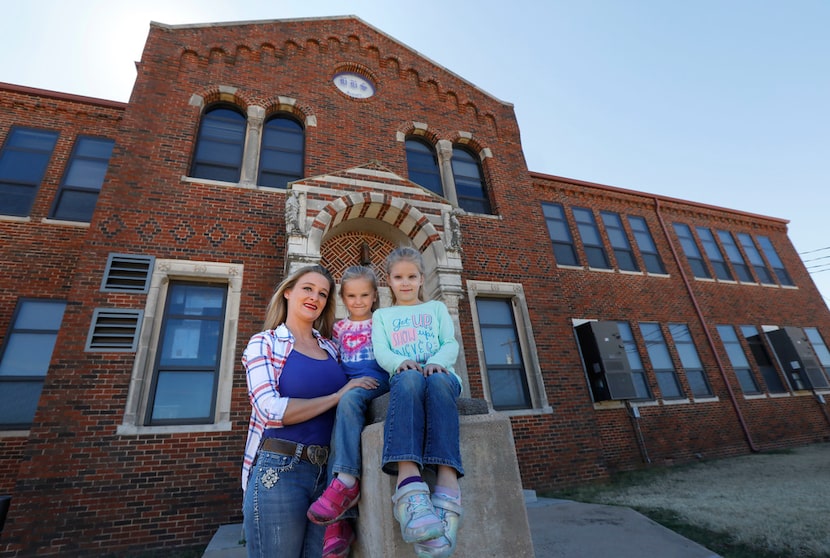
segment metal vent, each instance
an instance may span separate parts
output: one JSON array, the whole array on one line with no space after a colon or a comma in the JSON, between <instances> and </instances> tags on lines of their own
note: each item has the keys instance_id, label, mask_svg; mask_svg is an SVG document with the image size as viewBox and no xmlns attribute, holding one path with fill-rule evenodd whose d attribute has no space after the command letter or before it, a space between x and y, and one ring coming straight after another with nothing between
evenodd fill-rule
<instances>
[{"instance_id":1,"label":"metal vent","mask_svg":"<svg viewBox=\"0 0 830 558\"><path fill-rule=\"evenodd\" d=\"M94 311L92 323L89 333L86 346L86 351L113 352L132 352L136 350L140 325L143 315L143 310L105 309L98 309Z\"/></svg>"},{"instance_id":2,"label":"metal vent","mask_svg":"<svg viewBox=\"0 0 830 558\"><path fill-rule=\"evenodd\" d=\"M107 263L101 287L101 291L145 293L149 290L150 279L154 261L154 256L143 256L120 254L110 254Z\"/></svg>"}]
</instances>

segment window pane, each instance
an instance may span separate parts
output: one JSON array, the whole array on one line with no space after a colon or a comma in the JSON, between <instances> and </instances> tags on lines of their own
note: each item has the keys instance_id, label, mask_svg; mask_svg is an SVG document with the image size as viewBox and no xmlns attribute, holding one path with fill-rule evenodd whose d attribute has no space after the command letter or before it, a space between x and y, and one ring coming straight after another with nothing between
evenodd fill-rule
<instances>
[{"instance_id":1,"label":"window pane","mask_svg":"<svg viewBox=\"0 0 830 558\"><path fill-rule=\"evenodd\" d=\"M523 374L522 370L510 369L504 369L490 368L488 365L488 380L490 385L492 402L494 409L508 409L525 408L529 406L528 402Z\"/></svg>"},{"instance_id":2,"label":"window pane","mask_svg":"<svg viewBox=\"0 0 830 558\"><path fill-rule=\"evenodd\" d=\"M260 185L279 188L286 188L288 183L301 179L304 174L304 146L305 140L304 131L300 123L287 116L277 116L265 122L260 159L260 173L257 181Z\"/></svg>"},{"instance_id":3,"label":"window pane","mask_svg":"<svg viewBox=\"0 0 830 558\"><path fill-rule=\"evenodd\" d=\"M57 333L17 333L10 334L0 366L0 376L10 375L15 376L45 376L48 370L57 335Z\"/></svg>"},{"instance_id":4,"label":"window pane","mask_svg":"<svg viewBox=\"0 0 830 558\"><path fill-rule=\"evenodd\" d=\"M14 325L14 330L29 329L48 330L57 332L61 325L66 303L62 301L45 301L27 300L21 303Z\"/></svg>"},{"instance_id":5,"label":"window pane","mask_svg":"<svg viewBox=\"0 0 830 558\"><path fill-rule=\"evenodd\" d=\"M207 110L203 115L199 131L191 175L195 177L232 182L238 181L240 175L247 119L237 110L219 107Z\"/></svg>"},{"instance_id":6,"label":"window pane","mask_svg":"<svg viewBox=\"0 0 830 558\"><path fill-rule=\"evenodd\" d=\"M654 273L665 274L665 269L661 259L658 254L656 246L644 218L635 216L628 216L629 223L631 227L634 238L649 273Z\"/></svg>"},{"instance_id":7,"label":"window pane","mask_svg":"<svg viewBox=\"0 0 830 558\"><path fill-rule=\"evenodd\" d=\"M192 419L203 420L211 418L214 383L214 372L162 372L159 374L152 414L152 420L171 420Z\"/></svg>"},{"instance_id":8,"label":"window pane","mask_svg":"<svg viewBox=\"0 0 830 558\"><path fill-rule=\"evenodd\" d=\"M732 275L725 263L723 255L716 241L712 232L708 228L698 227L697 232L706 253L716 273L716 277L722 280L733 280Z\"/></svg>"},{"instance_id":9,"label":"window pane","mask_svg":"<svg viewBox=\"0 0 830 558\"><path fill-rule=\"evenodd\" d=\"M561 205L557 204L543 203L542 207L548 230L553 245L554 253L557 264L562 265L579 265L572 237L565 218L564 210Z\"/></svg>"},{"instance_id":10,"label":"window pane","mask_svg":"<svg viewBox=\"0 0 830 558\"><path fill-rule=\"evenodd\" d=\"M738 239L752 266L761 283L769 284L773 284L772 277L753 241L751 235L744 233L738 233Z\"/></svg>"},{"instance_id":11,"label":"window pane","mask_svg":"<svg viewBox=\"0 0 830 558\"><path fill-rule=\"evenodd\" d=\"M480 298L476 297L476 306L485 359L485 368L493 406L497 410L528 408L532 405L515 322L511 299L495 298Z\"/></svg>"},{"instance_id":12,"label":"window pane","mask_svg":"<svg viewBox=\"0 0 830 558\"><path fill-rule=\"evenodd\" d=\"M197 366L204 367L213 367L217 362L221 323L217 321L170 319L166 325L160 362L160 366L165 367Z\"/></svg>"},{"instance_id":13,"label":"window pane","mask_svg":"<svg viewBox=\"0 0 830 558\"><path fill-rule=\"evenodd\" d=\"M0 425L30 425L34 417L43 385L42 381L31 382L19 381L5 381L0 384Z\"/></svg>"},{"instance_id":14,"label":"window pane","mask_svg":"<svg viewBox=\"0 0 830 558\"><path fill-rule=\"evenodd\" d=\"M78 191L66 189L62 189L58 194L56 208L52 218L56 219L72 221L87 222L91 221L97 201L98 196L98 192Z\"/></svg>"},{"instance_id":15,"label":"window pane","mask_svg":"<svg viewBox=\"0 0 830 558\"><path fill-rule=\"evenodd\" d=\"M759 244L778 279L782 285L792 286L793 282L785 268L773 245L768 237L759 235L757 238Z\"/></svg>"},{"instance_id":16,"label":"window pane","mask_svg":"<svg viewBox=\"0 0 830 558\"><path fill-rule=\"evenodd\" d=\"M433 148L423 141L416 139L406 139L405 146L407 159L408 175L409 180L435 193L440 196L444 196L443 186L440 175L437 157Z\"/></svg>"},{"instance_id":17,"label":"window pane","mask_svg":"<svg viewBox=\"0 0 830 558\"><path fill-rule=\"evenodd\" d=\"M703 260L703 258L694 240L691 229L688 225L681 223L674 223L674 228L685 255L695 277L704 278L712 278Z\"/></svg>"},{"instance_id":18,"label":"window pane","mask_svg":"<svg viewBox=\"0 0 830 558\"><path fill-rule=\"evenodd\" d=\"M476 157L465 149L455 145L451 160L451 164L456 190L456 195L460 207L470 212L485 213L490 213L489 200L486 193L485 185L480 165Z\"/></svg>"}]
</instances>

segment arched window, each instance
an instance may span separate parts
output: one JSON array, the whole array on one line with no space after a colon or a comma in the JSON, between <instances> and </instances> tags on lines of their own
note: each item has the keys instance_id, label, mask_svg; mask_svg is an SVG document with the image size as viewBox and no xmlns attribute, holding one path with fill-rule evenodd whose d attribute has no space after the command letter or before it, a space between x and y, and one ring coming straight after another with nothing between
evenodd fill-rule
<instances>
[{"instance_id":1,"label":"arched window","mask_svg":"<svg viewBox=\"0 0 830 558\"><path fill-rule=\"evenodd\" d=\"M291 117L282 114L278 114L266 121L263 129L259 168L258 185L277 188L286 188L288 183L304 177L304 130L300 123Z\"/></svg>"},{"instance_id":2,"label":"arched window","mask_svg":"<svg viewBox=\"0 0 830 558\"><path fill-rule=\"evenodd\" d=\"M455 183L456 194L459 206L470 213L491 213L489 200L487 195L480 165L477 157L465 148L454 145L451 164Z\"/></svg>"},{"instance_id":3,"label":"arched window","mask_svg":"<svg viewBox=\"0 0 830 558\"><path fill-rule=\"evenodd\" d=\"M235 107L228 105L217 105L205 111L201 120L191 172L191 177L231 182L238 182L240 177L246 128L246 117Z\"/></svg>"},{"instance_id":4,"label":"arched window","mask_svg":"<svg viewBox=\"0 0 830 558\"><path fill-rule=\"evenodd\" d=\"M412 138L408 138L405 143L408 171L410 180L443 197L444 193L438 163L437 156L434 148L423 140Z\"/></svg>"}]
</instances>

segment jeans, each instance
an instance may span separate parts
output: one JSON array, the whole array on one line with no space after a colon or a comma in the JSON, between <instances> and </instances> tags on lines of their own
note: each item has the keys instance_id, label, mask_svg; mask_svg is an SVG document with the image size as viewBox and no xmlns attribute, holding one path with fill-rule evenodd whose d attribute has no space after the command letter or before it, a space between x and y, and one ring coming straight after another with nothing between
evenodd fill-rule
<instances>
[{"instance_id":1,"label":"jeans","mask_svg":"<svg viewBox=\"0 0 830 558\"><path fill-rule=\"evenodd\" d=\"M378 387L371 390L360 388L351 389L344 394L337 405L336 417L332 440L332 456L330 460L330 473L347 473L359 478L361 474L362 461L361 454L361 435L366 422L367 412L372 400L387 393L390 389L388 378L379 381Z\"/></svg>"},{"instance_id":2,"label":"jeans","mask_svg":"<svg viewBox=\"0 0 830 558\"><path fill-rule=\"evenodd\" d=\"M420 467L446 465L456 468L459 478L464 475L460 452L460 426L456 401L461 392L461 386L452 374L436 373L426 377L416 370L406 370L391 376L390 401L385 424L382 470L389 474L397 474L397 462L406 461L416 462Z\"/></svg>"},{"instance_id":3,"label":"jeans","mask_svg":"<svg viewBox=\"0 0 830 558\"><path fill-rule=\"evenodd\" d=\"M319 558L322 554L324 527L311 523L306 516L307 509L322 493L326 485L326 465L319 466L293 456L264 451L260 451L252 470L243 501L243 522L248 558Z\"/></svg>"}]
</instances>

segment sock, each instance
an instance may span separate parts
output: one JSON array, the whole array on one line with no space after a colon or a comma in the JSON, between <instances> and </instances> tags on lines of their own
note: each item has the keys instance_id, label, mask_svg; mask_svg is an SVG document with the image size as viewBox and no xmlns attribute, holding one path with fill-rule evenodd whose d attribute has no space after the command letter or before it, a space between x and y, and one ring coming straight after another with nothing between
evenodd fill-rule
<instances>
[{"instance_id":1,"label":"sock","mask_svg":"<svg viewBox=\"0 0 830 558\"><path fill-rule=\"evenodd\" d=\"M460 489L455 489L447 487L441 486L435 486L434 493L439 494L448 498L455 501L460 502L461 498L461 493Z\"/></svg>"},{"instance_id":2,"label":"sock","mask_svg":"<svg viewBox=\"0 0 830 558\"><path fill-rule=\"evenodd\" d=\"M348 488L352 488L357 482L357 478L351 474L345 473L338 473L337 478L340 482Z\"/></svg>"},{"instance_id":3,"label":"sock","mask_svg":"<svg viewBox=\"0 0 830 558\"><path fill-rule=\"evenodd\" d=\"M423 482L423 480L421 476L417 475L415 476L411 476L406 478L398 484L397 488L399 489L409 484L419 482Z\"/></svg>"}]
</instances>

